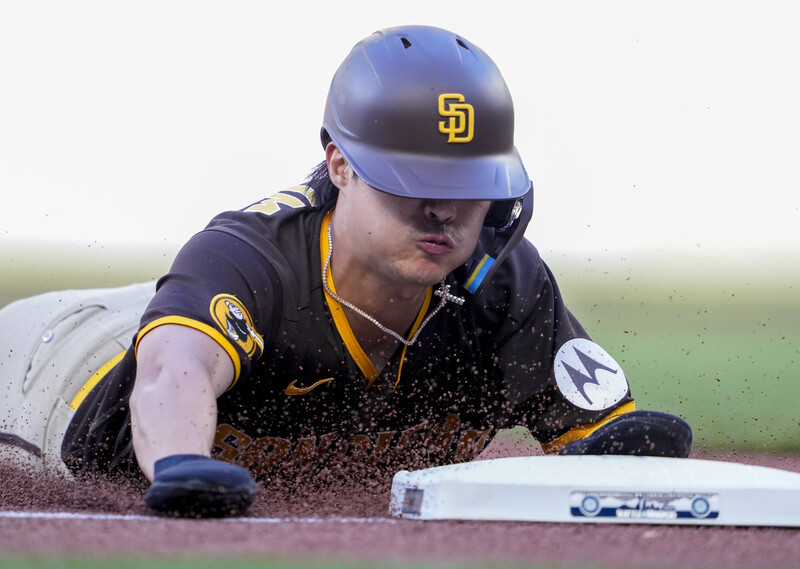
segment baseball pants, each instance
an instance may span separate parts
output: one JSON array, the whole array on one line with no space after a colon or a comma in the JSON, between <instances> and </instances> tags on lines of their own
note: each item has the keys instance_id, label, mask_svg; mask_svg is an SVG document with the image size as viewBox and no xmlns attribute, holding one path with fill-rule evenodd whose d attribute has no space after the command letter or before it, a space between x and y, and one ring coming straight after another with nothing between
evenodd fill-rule
<instances>
[{"instance_id":1,"label":"baseball pants","mask_svg":"<svg viewBox=\"0 0 800 569\"><path fill-rule=\"evenodd\" d=\"M69 475L61 458L61 446L64 434L75 411L91 389L124 354L138 329L140 317L154 293L156 284L150 282L116 288L56 291L16 301L0 309L0 463L14 465L37 472Z\"/></svg>"}]
</instances>

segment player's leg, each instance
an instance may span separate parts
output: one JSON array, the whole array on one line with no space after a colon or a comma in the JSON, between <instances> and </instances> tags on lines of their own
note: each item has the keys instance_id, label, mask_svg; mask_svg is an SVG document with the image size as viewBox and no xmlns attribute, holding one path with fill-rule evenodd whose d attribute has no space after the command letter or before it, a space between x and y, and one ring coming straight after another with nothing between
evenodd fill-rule
<instances>
[{"instance_id":1,"label":"player's leg","mask_svg":"<svg viewBox=\"0 0 800 569\"><path fill-rule=\"evenodd\" d=\"M67 473L59 454L64 433L83 395L82 390L89 380L128 348L137 329L140 316L155 291L153 282L117 288L61 291L48 293L15 302L0 310L0 432L0 461L51 473Z\"/></svg>"}]
</instances>

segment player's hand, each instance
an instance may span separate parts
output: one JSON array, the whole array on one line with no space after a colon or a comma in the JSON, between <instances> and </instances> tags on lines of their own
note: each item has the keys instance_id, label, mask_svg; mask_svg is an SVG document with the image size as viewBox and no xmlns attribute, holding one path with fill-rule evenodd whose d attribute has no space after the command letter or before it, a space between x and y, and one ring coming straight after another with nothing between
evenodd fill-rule
<instances>
[{"instance_id":1,"label":"player's hand","mask_svg":"<svg viewBox=\"0 0 800 569\"><path fill-rule=\"evenodd\" d=\"M692 438L692 430L688 423L679 417L666 413L647 410L626 413L599 428L586 438L567 443L558 454L565 455L583 454L588 455L601 455L605 454L673 457L686 458L691 450Z\"/></svg>"},{"instance_id":2,"label":"player's hand","mask_svg":"<svg viewBox=\"0 0 800 569\"><path fill-rule=\"evenodd\" d=\"M153 482L144 497L145 503L158 514L186 517L222 517L243 515L255 500L257 493L257 485L247 470L239 466L215 460L202 455L188 454L167 456L155 462Z\"/></svg>"}]
</instances>

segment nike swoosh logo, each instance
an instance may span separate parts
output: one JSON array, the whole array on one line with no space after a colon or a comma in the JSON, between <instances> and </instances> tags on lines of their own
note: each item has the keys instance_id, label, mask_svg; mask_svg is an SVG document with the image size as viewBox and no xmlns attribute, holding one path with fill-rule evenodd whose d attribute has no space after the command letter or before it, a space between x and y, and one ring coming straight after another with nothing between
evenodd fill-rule
<instances>
[{"instance_id":1,"label":"nike swoosh logo","mask_svg":"<svg viewBox=\"0 0 800 569\"><path fill-rule=\"evenodd\" d=\"M320 385L334 380L334 377L324 379L320 380L308 387L295 387L296 380L291 382L285 389L285 394L290 396L303 395L308 393Z\"/></svg>"}]
</instances>

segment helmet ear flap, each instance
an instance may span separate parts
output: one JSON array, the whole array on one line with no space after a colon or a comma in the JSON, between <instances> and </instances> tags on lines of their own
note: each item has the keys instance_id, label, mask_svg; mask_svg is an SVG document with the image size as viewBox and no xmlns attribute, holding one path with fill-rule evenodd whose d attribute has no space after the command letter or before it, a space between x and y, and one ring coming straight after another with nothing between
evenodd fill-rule
<instances>
[{"instance_id":1,"label":"helmet ear flap","mask_svg":"<svg viewBox=\"0 0 800 569\"><path fill-rule=\"evenodd\" d=\"M322 127L320 131L320 137L323 149L327 148L327 146L331 141L332 143L332 139L328 131L325 127Z\"/></svg>"},{"instance_id":2,"label":"helmet ear flap","mask_svg":"<svg viewBox=\"0 0 800 569\"><path fill-rule=\"evenodd\" d=\"M467 264L468 276L463 286L471 293L478 294L484 283L489 281L498 267L524 236L524 232L533 214L533 186L531 185L528 192L519 198L510 200L499 200L493 203L485 219L484 225L488 227L490 222L498 225L489 226L494 228L494 236L485 253L480 258L475 257Z\"/></svg>"},{"instance_id":3,"label":"helmet ear flap","mask_svg":"<svg viewBox=\"0 0 800 569\"><path fill-rule=\"evenodd\" d=\"M492 202L483 223L484 226L494 228L502 232L507 230L522 216L527 216L522 227L523 232L527 226L533 207L533 187L531 183L528 192L521 196L513 199L496 200Z\"/></svg>"},{"instance_id":4,"label":"helmet ear flap","mask_svg":"<svg viewBox=\"0 0 800 569\"><path fill-rule=\"evenodd\" d=\"M504 229L510 226L519 214L521 198L515 198L517 199L499 200L493 201L486 215L483 226L499 229Z\"/></svg>"}]
</instances>

